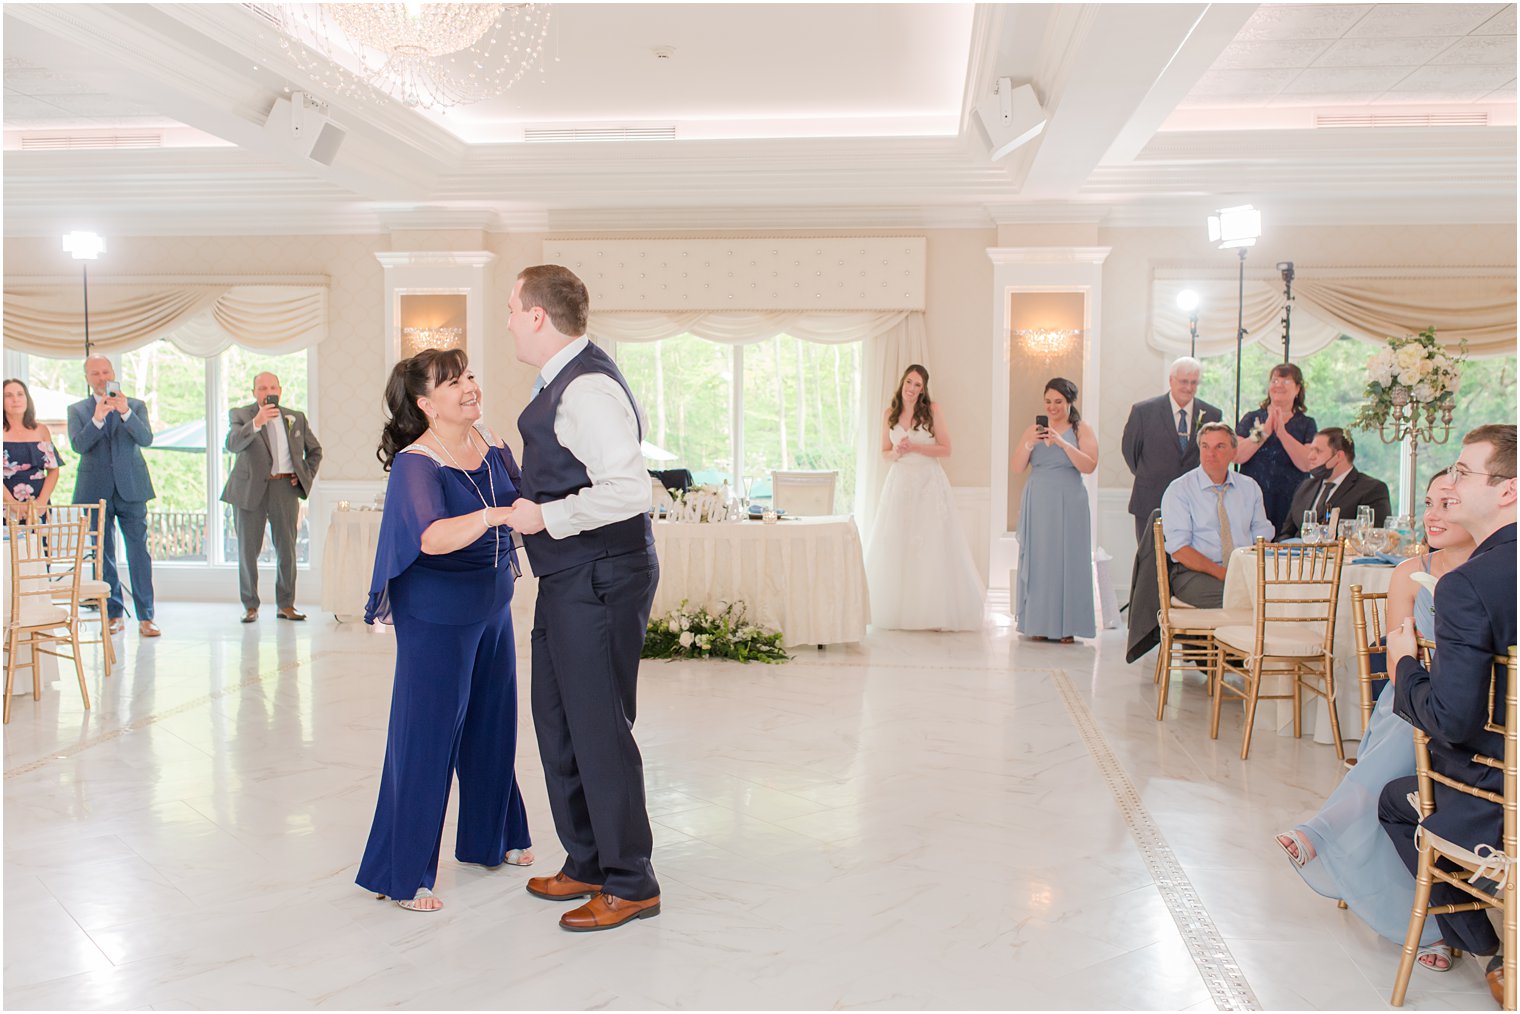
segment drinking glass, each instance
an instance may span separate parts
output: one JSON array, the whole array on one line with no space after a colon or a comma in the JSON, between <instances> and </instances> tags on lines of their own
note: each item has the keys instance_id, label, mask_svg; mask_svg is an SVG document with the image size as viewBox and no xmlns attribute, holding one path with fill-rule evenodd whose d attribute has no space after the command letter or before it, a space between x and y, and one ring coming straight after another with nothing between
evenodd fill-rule
<instances>
[{"instance_id":1,"label":"drinking glass","mask_svg":"<svg viewBox=\"0 0 1520 1014\"><path fill-rule=\"evenodd\" d=\"M1314 510L1310 509L1304 511L1301 523L1301 536L1305 542L1310 542L1308 533L1316 526L1316 514Z\"/></svg>"},{"instance_id":2,"label":"drinking glass","mask_svg":"<svg viewBox=\"0 0 1520 1014\"><path fill-rule=\"evenodd\" d=\"M1321 540L1321 526L1315 523L1311 520L1306 520L1301 526L1301 538L1304 543L1308 545L1318 545ZM1313 512L1305 512L1308 514Z\"/></svg>"},{"instance_id":3,"label":"drinking glass","mask_svg":"<svg viewBox=\"0 0 1520 1014\"><path fill-rule=\"evenodd\" d=\"M1354 538L1356 534L1358 522L1355 520L1341 520L1338 524L1337 537L1338 541L1342 541Z\"/></svg>"},{"instance_id":4,"label":"drinking glass","mask_svg":"<svg viewBox=\"0 0 1520 1014\"><path fill-rule=\"evenodd\" d=\"M1369 529L1375 526L1376 521L1374 508L1370 505L1360 505L1358 509L1356 521L1358 527L1363 530Z\"/></svg>"}]
</instances>

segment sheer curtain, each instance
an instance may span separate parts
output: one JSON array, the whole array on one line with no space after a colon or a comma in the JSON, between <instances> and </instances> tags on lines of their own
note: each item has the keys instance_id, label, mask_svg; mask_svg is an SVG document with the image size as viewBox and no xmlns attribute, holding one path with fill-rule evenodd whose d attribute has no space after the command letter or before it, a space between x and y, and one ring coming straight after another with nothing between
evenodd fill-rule
<instances>
[{"instance_id":1,"label":"sheer curtain","mask_svg":"<svg viewBox=\"0 0 1520 1014\"><path fill-rule=\"evenodd\" d=\"M1517 331L1515 267L1319 268L1300 266L1296 269L1291 337L1294 353L1310 354L1330 344L1342 333L1378 343L1435 326L1439 340L1454 347L1465 338L1472 353L1479 355L1512 351ZM1168 269L1156 269L1152 288L1151 327L1148 339L1151 347L1173 355L1186 353L1189 347L1188 316L1176 307L1176 295L1187 288L1200 295L1198 351L1204 357L1234 349L1239 297L1237 272L1223 269ZM1275 271L1247 268L1243 317L1249 340L1268 348L1280 346L1283 286Z\"/></svg>"},{"instance_id":2,"label":"sheer curtain","mask_svg":"<svg viewBox=\"0 0 1520 1014\"><path fill-rule=\"evenodd\" d=\"M863 342L862 404L857 441L857 486L855 511L863 537L868 533L874 503L885 471L879 449L881 424L895 384L908 363L925 363L927 344L923 312L902 310L878 312L774 311L710 311L674 312L612 311L590 313L588 331L594 339L639 343L656 341L689 333L720 344L752 344L785 334L807 341L828 344Z\"/></svg>"},{"instance_id":3,"label":"sheer curtain","mask_svg":"<svg viewBox=\"0 0 1520 1014\"><path fill-rule=\"evenodd\" d=\"M193 279L111 279L90 284L89 324L92 348L103 353L127 353L165 336L188 355L212 357L234 344L272 354L291 353L318 343L327 336L328 292L326 279L303 278L274 281L240 281ZM82 286L78 280L6 278L4 296L4 340L8 349L57 358L82 354L84 327Z\"/></svg>"}]
</instances>

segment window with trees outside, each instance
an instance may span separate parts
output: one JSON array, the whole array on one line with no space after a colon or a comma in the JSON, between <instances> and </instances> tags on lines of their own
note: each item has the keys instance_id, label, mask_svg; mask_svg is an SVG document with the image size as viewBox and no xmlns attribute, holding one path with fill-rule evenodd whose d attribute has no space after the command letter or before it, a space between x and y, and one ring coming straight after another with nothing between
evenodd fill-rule
<instances>
[{"instance_id":1,"label":"window with trees outside","mask_svg":"<svg viewBox=\"0 0 1520 1014\"><path fill-rule=\"evenodd\" d=\"M280 377L283 403L310 413L309 351L269 357L235 346L211 358L192 357L164 339L131 352L111 357L124 393L145 403L155 442L143 452L158 497L149 504L149 549L156 564L237 565L238 553L231 506L220 502L221 492L234 458L224 450L228 409L252 402L253 377L266 370ZM71 498L75 478L71 470L77 459L67 439L67 406L89 395L83 376L82 357L59 359L22 355L22 376L31 391L40 420L50 425L64 464L58 487L62 498ZM304 504L298 531L298 564L309 563L309 529ZM273 543L266 537L261 562L274 562Z\"/></svg>"},{"instance_id":2,"label":"window with trees outside","mask_svg":"<svg viewBox=\"0 0 1520 1014\"><path fill-rule=\"evenodd\" d=\"M1362 400L1367 378L1366 362L1379 346L1344 335L1319 352L1293 359L1305 376L1306 410L1320 428L1345 427L1356 445L1355 468L1388 484L1396 513L1420 515L1419 503L1400 505L1400 467L1407 453L1403 444L1385 444L1377 432L1351 428ZM1481 357L1471 356L1464 362L1449 439L1442 445L1421 444L1417 458L1416 489L1422 491L1435 472L1455 462L1464 433L1485 423L1514 421L1516 414L1516 355ZM1266 396L1266 386L1271 368L1282 360L1278 352L1253 343L1244 349L1241 376L1241 415L1258 407ZM1231 352L1203 360L1199 397L1222 408L1228 418L1234 401L1235 353Z\"/></svg>"},{"instance_id":3,"label":"window with trees outside","mask_svg":"<svg viewBox=\"0 0 1520 1014\"><path fill-rule=\"evenodd\" d=\"M723 345L688 334L651 343L618 343L613 354L648 418L646 438L653 468L689 468L696 483L730 484L741 497L762 502L770 498L772 469L837 470L836 510L847 511L855 496L862 357L860 343L827 344L808 342L784 335L747 345Z\"/></svg>"}]
</instances>

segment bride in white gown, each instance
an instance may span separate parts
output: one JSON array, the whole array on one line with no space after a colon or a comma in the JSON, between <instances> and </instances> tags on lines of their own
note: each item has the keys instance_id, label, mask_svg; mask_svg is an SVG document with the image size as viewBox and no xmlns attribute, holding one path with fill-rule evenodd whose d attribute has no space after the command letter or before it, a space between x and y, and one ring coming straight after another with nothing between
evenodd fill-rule
<instances>
[{"instance_id":1,"label":"bride in white gown","mask_svg":"<svg viewBox=\"0 0 1520 1014\"><path fill-rule=\"evenodd\" d=\"M978 630L983 620L983 588L961 526L948 479L938 459L951 455L950 437L938 405L929 400L927 369L916 364L907 367L884 421L882 453L892 464L885 479L865 559L873 626L888 629Z\"/></svg>"}]
</instances>

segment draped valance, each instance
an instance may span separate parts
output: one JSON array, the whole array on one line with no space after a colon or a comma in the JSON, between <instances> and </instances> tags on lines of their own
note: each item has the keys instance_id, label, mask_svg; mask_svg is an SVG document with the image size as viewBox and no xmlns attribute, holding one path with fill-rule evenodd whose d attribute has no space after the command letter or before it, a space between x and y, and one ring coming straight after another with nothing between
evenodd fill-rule
<instances>
[{"instance_id":1,"label":"draped valance","mask_svg":"<svg viewBox=\"0 0 1520 1014\"><path fill-rule=\"evenodd\" d=\"M1377 343L1434 326L1441 341L1455 347L1465 337L1473 355L1513 353L1517 331L1515 266L1445 267L1324 267L1296 266L1290 340L1295 358L1322 349L1342 333ZM1238 308L1238 274L1234 268L1214 267L1204 269L1158 268L1154 271L1148 344L1171 355L1185 354L1189 347L1188 318L1176 305L1177 293L1189 289L1199 294L1199 355L1219 354L1234 348ZM1273 268L1246 268L1243 318L1249 342L1280 350L1284 296L1281 278Z\"/></svg>"},{"instance_id":2,"label":"draped valance","mask_svg":"<svg viewBox=\"0 0 1520 1014\"><path fill-rule=\"evenodd\" d=\"M193 276L112 276L89 282L89 323L92 349L105 353L125 353L164 337L188 354L206 358L236 345L275 355L304 349L325 340L328 329L328 280L325 276L221 277ZM4 280L4 341L9 349L56 358L83 354L83 286L78 278L10 276Z\"/></svg>"},{"instance_id":3,"label":"draped valance","mask_svg":"<svg viewBox=\"0 0 1520 1014\"><path fill-rule=\"evenodd\" d=\"M657 341L689 333L719 344L752 344L784 334L806 341L829 344L866 340L895 329L911 314L907 311L868 313L859 312L819 313L803 311L749 312L731 311L699 311L680 313L593 311L589 317L588 330L595 338L640 343ZM921 323L923 314L914 313Z\"/></svg>"}]
</instances>

